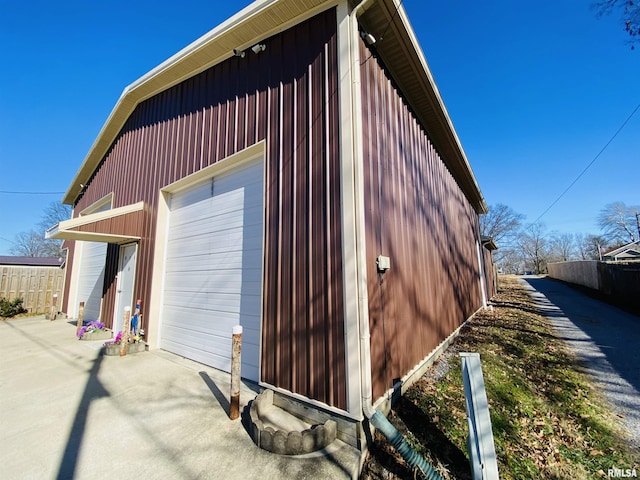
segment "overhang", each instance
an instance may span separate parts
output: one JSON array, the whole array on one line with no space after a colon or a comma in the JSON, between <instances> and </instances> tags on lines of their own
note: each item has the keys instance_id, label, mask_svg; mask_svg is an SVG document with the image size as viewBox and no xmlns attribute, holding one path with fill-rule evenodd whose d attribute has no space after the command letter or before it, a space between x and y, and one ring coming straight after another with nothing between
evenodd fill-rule
<instances>
[{"instance_id":1,"label":"overhang","mask_svg":"<svg viewBox=\"0 0 640 480\"><path fill-rule=\"evenodd\" d=\"M122 244L134 242L140 240L142 230L144 210L144 201L138 203L82 216L61 222L48 230L45 238L100 242Z\"/></svg>"},{"instance_id":2,"label":"overhang","mask_svg":"<svg viewBox=\"0 0 640 480\"><path fill-rule=\"evenodd\" d=\"M484 247L491 251L494 251L498 249L498 247L493 238L488 236L481 236L481 240L483 247Z\"/></svg>"}]
</instances>

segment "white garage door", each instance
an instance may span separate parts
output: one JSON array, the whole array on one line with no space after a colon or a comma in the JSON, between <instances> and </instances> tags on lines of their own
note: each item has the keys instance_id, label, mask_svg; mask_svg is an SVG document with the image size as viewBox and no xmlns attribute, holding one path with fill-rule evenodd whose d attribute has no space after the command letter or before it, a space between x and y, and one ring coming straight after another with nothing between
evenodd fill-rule
<instances>
[{"instance_id":1,"label":"white garage door","mask_svg":"<svg viewBox=\"0 0 640 480\"><path fill-rule=\"evenodd\" d=\"M107 249L107 243L83 241L79 241L81 256L78 279L78 302L85 302L84 311L84 319L87 321L98 321L100 318L100 313L103 289ZM95 213L110 210L111 206L109 202L90 212Z\"/></svg>"},{"instance_id":2,"label":"white garage door","mask_svg":"<svg viewBox=\"0 0 640 480\"><path fill-rule=\"evenodd\" d=\"M233 325L243 325L242 376L258 382L262 279L263 211L263 164L261 160L231 172L225 173L171 197L166 252L160 347L169 351L225 371L230 371L231 338Z\"/></svg>"},{"instance_id":3,"label":"white garage door","mask_svg":"<svg viewBox=\"0 0 640 480\"><path fill-rule=\"evenodd\" d=\"M85 302L83 318L87 321L95 321L99 320L104 281L107 247L107 243L81 241L81 257L80 270L78 278L78 302Z\"/></svg>"}]
</instances>

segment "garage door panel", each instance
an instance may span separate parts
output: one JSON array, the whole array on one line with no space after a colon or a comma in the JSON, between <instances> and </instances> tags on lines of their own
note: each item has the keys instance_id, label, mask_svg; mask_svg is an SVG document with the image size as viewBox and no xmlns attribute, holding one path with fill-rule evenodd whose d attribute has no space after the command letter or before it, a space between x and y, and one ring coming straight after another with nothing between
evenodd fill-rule
<instances>
[{"instance_id":1,"label":"garage door panel","mask_svg":"<svg viewBox=\"0 0 640 480\"><path fill-rule=\"evenodd\" d=\"M220 311L239 314L242 300L240 295L236 293L204 292L190 292L189 297L190 303L195 307L201 307L207 310L208 305L212 303L216 305L216 311ZM184 300L184 294L180 292L167 292L165 299L166 305L180 305Z\"/></svg>"},{"instance_id":2,"label":"garage door panel","mask_svg":"<svg viewBox=\"0 0 640 480\"><path fill-rule=\"evenodd\" d=\"M206 365L213 363L220 366L215 368L230 370L230 360L223 355L212 352L208 349L201 349L189 344L178 343L172 340L165 340L165 343L162 348L164 349Z\"/></svg>"},{"instance_id":3,"label":"garage door panel","mask_svg":"<svg viewBox=\"0 0 640 480\"><path fill-rule=\"evenodd\" d=\"M184 255L179 255L180 261L166 268L166 272L184 272L186 273L201 270L208 269L211 262L215 262L221 269L234 268L238 267L238 259L234 256L227 255L227 252L218 252L205 254L207 258L203 260L202 255L196 255L191 252L184 252ZM262 259L262 252L261 248L245 250L242 259L242 263L249 266L255 266L255 269L261 269Z\"/></svg>"},{"instance_id":4,"label":"garage door panel","mask_svg":"<svg viewBox=\"0 0 640 480\"><path fill-rule=\"evenodd\" d=\"M178 294L185 298L182 304L188 304L187 297L193 293L202 292L214 292L214 288L217 293L237 293L239 289L243 296L259 296L262 292L262 284L259 282L239 282L232 283L226 282L213 285L206 288L198 287L192 287L188 285L173 285L173 288L164 290L168 294Z\"/></svg>"},{"instance_id":5,"label":"garage door panel","mask_svg":"<svg viewBox=\"0 0 640 480\"><path fill-rule=\"evenodd\" d=\"M235 171L230 171L172 196L169 202L170 210L167 236L160 347L226 371L230 369L231 335L233 326L240 324L244 327L242 373L243 377L258 381L261 310L262 306L263 222L263 165L261 161Z\"/></svg>"},{"instance_id":6,"label":"garage door panel","mask_svg":"<svg viewBox=\"0 0 640 480\"><path fill-rule=\"evenodd\" d=\"M243 228L226 228L207 234L192 235L182 239L176 238L171 238L168 243L168 248L183 251L177 256L186 255L201 254L223 252L235 252L239 250L243 250L243 246L249 246L261 243L262 224L247 225Z\"/></svg>"},{"instance_id":7,"label":"garage door panel","mask_svg":"<svg viewBox=\"0 0 640 480\"><path fill-rule=\"evenodd\" d=\"M236 219L239 213L244 210L249 215L258 208L254 206L245 209L247 203L251 203L254 201L247 202L249 197L240 194L231 197L223 203L218 199L205 201L193 206L189 209L185 208L183 210L172 215L172 225L177 227L194 228L208 222L222 222Z\"/></svg>"},{"instance_id":8,"label":"garage door panel","mask_svg":"<svg viewBox=\"0 0 640 480\"><path fill-rule=\"evenodd\" d=\"M214 271L208 271L204 270L190 273L186 272L181 276L177 271L175 277L166 283L166 291L169 292L175 291L180 292L209 292L220 291L224 288L229 289L234 292L242 288L243 280L242 273L238 267L234 269L221 269Z\"/></svg>"},{"instance_id":9,"label":"garage door panel","mask_svg":"<svg viewBox=\"0 0 640 480\"><path fill-rule=\"evenodd\" d=\"M212 180L210 179L171 197L171 207L172 215L179 214L183 208L192 206L200 202L208 200L211 196L212 186Z\"/></svg>"},{"instance_id":10,"label":"garage door panel","mask_svg":"<svg viewBox=\"0 0 640 480\"><path fill-rule=\"evenodd\" d=\"M262 269L262 250L244 250L241 261L238 260L236 251L218 251L213 253L203 254L197 254L194 252L182 252L182 255L176 255L176 258L180 258L180 262L171 265L166 268L166 272L178 272L182 273L195 272L199 270L206 270L211 262L215 262L222 269L236 268L242 265L246 268L257 270Z\"/></svg>"},{"instance_id":11,"label":"garage door panel","mask_svg":"<svg viewBox=\"0 0 640 480\"><path fill-rule=\"evenodd\" d=\"M228 213L214 215L213 212L208 212L208 215L201 218L196 221L184 223L180 231L180 236L174 236L173 239L187 239L193 235L210 234L212 229L220 229L241 228L243 224L242 216L238 215L238 212L226 212Z\"/></svg>"},{"instance_id":12,"label":"garage door panel","mask_svg":"<svg viewBox=\"0 0 640 480\"><path fill-rule=\"evenodd\" d=\"M243 211L237 209L233 211L219 212L207 212L207 215L193 221L186 220L180 225L172 221L172 227L180 227L180 230L173 230L169 239L171 241L182 240L189 240L190 237L200 235L208 235L214 232L240 228L253 225L262 226L262 208L250 208ZM251 237L251 233L247 231L246 236Z\"/></svg>"},{"instance_id":13,"label":"garage door panel","mask_svg":"<svg viewBox=\"0 0 640 480\"><path fill-rule=\"evenodd\" d=\"M222 354L226 354L231 344L231 338L222 331L208 329L203 327L210 324L210 322L205 323L196 321L191 322L187 326L183 323L166 325L167 338L176 343L195 346L199 349L205 349L212 346L214 351L218 351Z\"/></svg>"}]
</instances>

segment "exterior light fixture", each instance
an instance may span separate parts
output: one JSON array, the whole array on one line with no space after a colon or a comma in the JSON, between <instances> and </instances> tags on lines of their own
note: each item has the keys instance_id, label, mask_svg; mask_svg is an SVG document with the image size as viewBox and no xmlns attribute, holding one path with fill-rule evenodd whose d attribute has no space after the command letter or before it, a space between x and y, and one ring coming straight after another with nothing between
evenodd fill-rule
<instances>
[{"instance_id":1,"label":"exterior light fixture","mask_svg":"<svg viewBox=\"0 0 640 480\"><path fill-rule=\"evenodd\" d=\"M264 44L257 44L250 48L256 54L258 54L266 50L266 45Z\"/></svg>"},{"instance_id":2,"label":"exterior light fixture","mask_svg":"<svg viewBox=\"0 0 640 480\"><path fill-rule=\"evenodd\" d=\"M360 34L362 38L368 46L375 44L377 40L376 39L372 34L365 32L361 32Z\"/></svg>"}]
</instances>

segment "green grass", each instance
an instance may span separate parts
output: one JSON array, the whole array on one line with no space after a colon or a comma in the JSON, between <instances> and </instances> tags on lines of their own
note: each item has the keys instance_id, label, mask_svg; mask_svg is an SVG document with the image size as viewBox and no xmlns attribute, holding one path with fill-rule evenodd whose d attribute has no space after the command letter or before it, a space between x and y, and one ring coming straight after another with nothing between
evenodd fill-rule
<instances>
[{"instance_id":1,"label":"green grass","mask_svg":"<svg viewBox=\"0 0 640 480\"><path fill-rule=\"evenodd\" d=\"M555 479L606 478L609 468L635 468L640 471L640 454L629 448L621 432L617 418L594 389L574 358L555 335L548 321L537 313L531 300L513 277L502 278L500 292L493 300L495 310L479 313L467 324L442 361L448 363L449 369L445 375L437 379L429 372L413 386L395 406L389 418L408 438L411 445L439 468L445 478L470 478L466 444L468 432L458 351L480 352L501 479ZM363 471L362 478L414 478L403 462L378 435Z\"/></svg>"}]
</instances>

